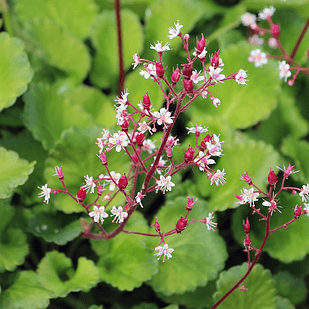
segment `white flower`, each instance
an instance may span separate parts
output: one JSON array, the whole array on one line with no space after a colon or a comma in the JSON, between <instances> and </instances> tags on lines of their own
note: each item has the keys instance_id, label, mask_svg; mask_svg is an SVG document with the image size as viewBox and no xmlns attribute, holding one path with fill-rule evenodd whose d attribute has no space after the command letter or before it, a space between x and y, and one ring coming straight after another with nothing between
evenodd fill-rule
<instances>
[{"instance_id":1,"label":"white flower","mask_svg":"<svg viewBox=\"0 0 309 309\"><path fill-rule=\"evenodd\" d=\"M306 210L306 216L308 216L309 218L309 204L305 203L303 204L304 208L303 210Z\"/></svg>"},{"instance_id":2,"label":"white flower","mask_svg":"<svg viewBox=\"0 0 309 309\"><path fill-rule=\"evenodd\" d=\"M285 82L287 81L287 78L291 76L290 67L290 65L285 62L287 61L281 61L283 62L279 62L279 76L280 78L284 78Z\"/></svg>"},{"instance_id":3,"label":"white flower","mask_svg":"<svg viewBox=\"0 0 309 309\"><path fill-rule=\"evenodd\" d=\"M94 206L93 209L93 211L89 213L90 218L91 217L94 217L94 222L98 222L100 219L102 225L104 221L105 220L103 219L108 217L108 215L105 211L105 207L103 206L102 205L99 209L97 206Z\"/></svg>"},{"instance_id":4,"label":"white flower","mask_svg":"<svg viewBox=\"0 0 309 309\"><path fill-rule=\"evenodd\" d=\"M222 171L221 171L218 169L216 173L212 175L210 182L211 181L210 185L212 185L214 183L217 185L215 186L219 186L219 182L220 183L223 185L225 184L226 180L224 176L227 174L224 171L224 167Z\"/></svg>"},{"instance_id":5,"label":"white flower","mask_svg":"<svg viewBox=\"0 0 309 309\"><path fill-rule=\"evenodd\" d=\"M266 8L258 14L259 20L264 20L268 19L272 17L275 11L275 8L272 6L268 8Z\"/></svg>"},{"instance_id":6,"label":"white flower","mask_svg":"<svg viewBox=\"0 0 309 309\"><path fill-rule=\"evenodd\" d=\"M252 204L254 207L254 202L259 200L256 198L260 195L259 194L258 192L254 193L254 189L252 188L251 188L248 190L244 188L243 187L243 191L239 197L241 198L241 201L237 203L242 204L244 204L249 203L251 208Z\"/></svg>"},{"instance_id":7,"label":"white flower","mask_svg":"<svg viewBox=\"0 0 309 309\"><path fill-rule=\"evenodd\" d=\"M155 148L156 148L154 143L149 139L145 140L144 140L142 148L143 151L147 151L151 154Z\"/></svg>"},{"instance_id":8,"label":"white flower","mask_svg":"<svg viewBox=\"0 0 309 309\"><path fill-rule=\"evenodd\" d=\"M132 63L133 67L133 71L135 69L140 62L140 57L136 54L134 54L133 57L134 63Z\"/></svg>"},{"instance_id":9,"label":"white flower","mask_svg":"<svg viewBox=\"0 0 309 309\"><path fill-rule=\"evenodd\" d=\"M139 74L140 74L140 75L145 77L145 79L149 79L149 77L156 76L156 69L155 65L150 63L150 65L149 63L146 69L146 71L142 71L142 69Z\"/></svg>"},{"instance_id":10,"label":"white flower","mask_svg":"<svg viewBox=\"0 0 309 309\"><path fill-rule=\"evenodd\" d=\"M278 46L278 40L275 38L269 38L267 42L269 47L274 49L275 48L279 47Z\"/></svg>"},{"instance_id":11,"label":"white flower","mask_svg":"<svg viewBox=\"0 0 309 309\"><path fill-rule=\"evenodd\" d=\"M120 206L119 205L118 209L114 206L113 205L111 212L113 217L114 215L115 217L112 222L114 222L116 219L116 223L121 223L125 220L124 219L128 217L128 213L122 210L124 209Z\"/></svg>"},{"instance_id":12,"label":"white flower","mask_svg":"<svg viewBox=\"0 0 309 309\"><path fill-rule=\"evenodd\" d=\"M161 157L160 156L159 163L158 161L156 171L158 174L162 174L161 173L160 167L162 170L165 166L167 162L167 160L165 160ZM154 158L154 162L156 159L156 155Z\"/></svg>"},{"instance_id":13,"label":"white flower","mask_svg":"<svg viewBox=\"0 0 309 309\"><path fill-rule=\"evenodd\" d=\"M162 42L159 42L158 40L157 45L156 43L154 47L151 43L150 48L150 49L154 49L155 50L159 53L163 53L162 52L171 50L169 46L169 43L167 43L163 46L162 47Z\"/></svg>"},{"instance_id":14,"label":"white flower","mask_svg":"<svg viewBox=\"0 0 309 309\"><path fill-rule=\"evenodd\" d=\"M212 139L208 142L206 142L206 146L208 151L210 155L215 156L222 156L222 149L221 144L224 142L220 142L219 136L218 136L215 134L214 133Z\"/></svg>"},{"instance_id":15,"label":"white flower","mask_svg":"<svg viewBox=\"0 0 309 309\"><path fill-rule=\"evenodd\" d=\"M44 197L44 203L45 201L48 205L50 197L51 189L47 187L47 184L43 185L45 186L39 187L37 188L43 191L38 194L38 196L39 198Z\"/></svg>"},{"instance_id":16,"label":"white flower","mask_svg":"<svg viewBox=\"0 0 309 309\"><path fill-rule=\"evenodd\" d=\"M266 54L259 49L255 49L257 50L252 50L248 59L249 62L254 62L256 68L257 67L261 67L262 65L267 63L267 58Z\"/></svg>"},{"instance_id":17,"label":"white flower","mask_svg":"<svg viewBox=\"0 0 309 309\"><path fill-rule=\"evenodd\" d=\"M305 202L307 201L307 198L309 198L309 185L307 182L307 185L303 185L301 190L299 194L302 198L302 201Z\"/></svg>"},{"instance_id":18,"label":"white flower","mask_svg":"<svg viewBox=\"0 0 309 309\"><path fill-rule=\"evenodd\" d=\"M214 98L212 101L212 103L217 109L220 104L221 106L221 100L219 98Z\"/></svg>"},{"instance_id":19,"label":"white flower","mask_svg":"<svg viewBox=\"0 0 309 309\"><path fill-rule=\"evenodd\" d=\"M180 25L178 21L177 24L175 23L174 22L175 28L171 27L168 28L169 35L168 36L169 39L172 39L176 37L180 34L180 30L183 26L184 25Z\"/></svg>"},{"instance_id":20,"label":"white flower","mask_svg":"<svg viewBox=\"0 0 309 309\"><path fill-rule=\"evenodd\" d=\"M158 125L162 125L162 123L167 124L171 124L173 121L171 116L170 118L171 112L164 108L161 108L159 113L158 111L153 112L153 116L158 119L157 120Z\"/></svg>"},{"instance_id":21,"label":"white flower","mask_svg":"<svg viewBox=\"0 0 309 309\"><path fill-rule=\"evenodd\" d=\"M113 171L111 171L110 174L112 179L106 180L106 181L110 183L109 190L112 191L115 189L116 185L116 183L117 185L119 180L121 176L121 174L120 173L116 173Z\"/></svg>"},{"instance_id":22,"label":"white flower","mask_svg":"<svg viewBox=\"0 0 309 309\"><path fill-rule=\"evenodd\" d=\"M150 134L152 134L151 129L151 127L145 122L147 121L143 121L143 123L139 123L138 131L142 133L144 133L148 130Z\"/></svg>"},{"instance_id":23,"label":"white flower","mask_svg":"<svg viewBox=\"0 0 309 309\"><path fill-rule=\"evenodd\" d=\"M254 35L248 38L248 42L251 44L256 45L262 45L264 43L264 39L259 37L257 34L254 34Z\"/></svg>"},{"instance_id":24,"label":"white flower","mask_svg":"<svg viewBox=\"0 0 309 309\"><path fill-rule=\"evenodd\" d=\"M164 177L163 175L160 175L160 180L157 180L157 188L156 192L160 189L163 193L164 195L165 193L165 191L171 191L171 187L175 186L176 185L172 182L171 181L171 176Z\"/></svg>"},{"instance_id":25,"label":"white flower","mask_svg":"<svg viewBox=\"0 0 309 309\"><path fill-rule=\"evenodd\" d=\"M210 164L215 164L216 162L212 159L209 158L212 156L208 155L208 156L202 151L200 151L198 157L194 159L194 163L195 162L197 163L200 170L201 171L205 171L206 167L204 166L208 166Z\"/></svg>"},{"instance_id":26,"label":"white flower","mask_svg":"<svg viewBox=\"0 0 309 309\"><path fill-rule=\"evenodd\" d=\"M275 210L276 210L281 213L282 213L279 209L278 207L282 208L281 206L277 205L277 203L273 200L269 201L271 202L267 201L263 200L265 201L261 204L264 206L269 207L269 211L271 212L271 216Z\"/></svg>"},{"instance_id":27,"label":"white flower","mask_svg":"<svg viewBox=\"0 0 309 309\"><path fill-rule=\"evenodd\" d=\"M192 74L190 78L193 82L195 84L196 84L200 81L203 81L204 80L204 76L200 76L198 75L202 72L201 71L197 72L197 70L194 70L192 73Z\"/></svg>"},{"instance_id":28,"label":"white flower","mask_svg":"<svg viewBox=\"0 0 309 309\"><path fill-rule=\"evenodd\" d=\"M155 247L155 251L159 251L155 254L154 255L158 256L158 261L163 254L163 262L165 262L165 258L166 256L168 260L169 259L172 258L172 254L170 253L173 253L174 249L173 248L169 248L168 244L165 243L163 247L161 246L159 246Z\"/></svg>"},{"instance_id":29,"label":"white flower","mask_svg":"<svg viewBox=\"0 0 309 309\"><path fill-rule=\"evenodd\" d=\"M203 59L206 57L207 51L205 46L202 52L198 54L195 47L195 51L193 53L194 56L196 56L197 54L198 58Z\"/></svg>"},{"instance_id":30,"label":"white flower","mask_svg":"<svg viewBox=\"0 0 309 309\"><path fill-rule=\"evenodd\" d=\"M109 143L115 146L112 147L116 146L116 151L119 152L121 151L122 147L126 147L128 144L128 139L127 135L124 132L120 131L119 132L114 134L113 137L109 138Z\"/></svg>"},{"instance_id":31,"label":"white flower","mask_svg":"<svg viewBox=\"0 0 309 309\"><path fill-rule=\"evenodd\" d=\"M139 203L142 208L143 208L142 201L141 203L142 199L146 196L144 194L143 196L141 192L138 192L135 198L136 203Z\"/></svg>"},{"instance_id":32,"label":"white flower","mask_svg":"<svg viewBox=\"0 0 309 309\"><path fill-rule=\"evenodd\" d=\"M197 125L196 123L195 127L186 127L187 131L188 129L188 134L191 133L196 134L200 135L198 134L204 133L208 131L208 127L201 127L201 125Z\"/></svg>"},{"instance_id":33,"label":"white flower","mask_svg":"<svg viewBox=\"0 0 309 309\"><path fill-rule=\"evenodd\" d=\"M94 193L94 188L96 187L96 183L93 181L93 177L91 176L90 178L87 174L87 176L84 176L86 184L83 186L82 186L88 194L89 190L90 190L90 193Z\"/></svg>"},{"instance_id":34,"label":"white flower","mask_svg":"<svg viewBox=\"0 0 309 309\"><path fill-rule=\"evenodd\" d=\"M246 81L248 80L245 79L247 76L246 72L248 72L243 70L244 69L240 69L235 77L235 81L239 84L242 85L246 85Z\"/></svg>"},{"instance_id":35,"label":"white flower","mask_svg":"<svg viewBox=\"0 0 309 309\"><path fill-rule=\"evenodd\" d=\"M242 24L245 26L251 26L255 24L256 22L256 16L247 12L248 13L243 14L241 17Z\"/></svg>"},{"instance_id":36,"label":"white flower","mask_svg":"<svg viewBox=\"0 0 309 309\"><path fill-rule=\"evenodd\" d=\"M211 66L209 68L209 73L211 77L215 82L219 82L223 80L225 77L225 75L224 74L220 74L220 72L224 69L218 68L220 67L215 68Z\"/></svg>"},{"instance_id":37,"label":"white flower","mask_svg":"<svg viewBox=\"0 0 309 309\"><path fill-rule=\"evenodd\" d=\"M115 100L114 100L117 104L126 105L127 101L127 98L129 94L127 89L125 89L125 92L122 92L120 97L117 96Z\"/></svg>"},{"instance_id":38,"label":"white flower","mask_svg":"<svg viewBox=\"0 0 309 309\"><path fill-rule=\"evenodd\" d=\"M213 217L213 212L210 212L208 216L205 220L206 221L205 223L209 232L210 231L212 230L215 231L216 226L217 228L217 223L216 223L211 220L215 217Z\"/></svg>"}]
</instances>

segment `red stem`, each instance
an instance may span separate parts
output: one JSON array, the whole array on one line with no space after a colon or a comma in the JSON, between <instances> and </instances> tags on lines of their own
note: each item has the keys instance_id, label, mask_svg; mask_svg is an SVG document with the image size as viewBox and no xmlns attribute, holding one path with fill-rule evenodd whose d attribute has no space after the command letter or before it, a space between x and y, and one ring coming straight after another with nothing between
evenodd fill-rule
<instances>
[{"instance_id":1,"label":"red stem","mask_svg":"<svg viewBox=\"0 0 309 309\"><path fill-rule=\"evenodd\" d=\"M299 37L291 54L291 58L294 59L295 55L306 32L309 26L309 18L308 18L306 23Z\"/></svg>"}]
</instances>

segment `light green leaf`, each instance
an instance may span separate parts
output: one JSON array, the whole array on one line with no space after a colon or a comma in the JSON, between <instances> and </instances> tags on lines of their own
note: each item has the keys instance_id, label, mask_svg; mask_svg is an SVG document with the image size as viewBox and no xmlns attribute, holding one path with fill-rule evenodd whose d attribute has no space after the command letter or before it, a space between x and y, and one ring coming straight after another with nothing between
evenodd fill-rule
<instances>
[{"instance_id":1,"label":"light green leaf","mask_svg":"<svg viewBox=\"0 0 309 309\"><path fill-rule=\"evenodd\" d=\"M246 279L241 285L244 285L248 290L246 292L236 289L233 293L229 295L228 299L224 301L220 304L221 309L261 309L259 308L268 309L275 309L276 303L276 291L272 280L270 271L263 268L260 264L254 266L252 271ZM217 291L214 295L214 301L216 302L231 289L236 282L242 278L248 269L248 264L246 262L240 266L233 267L228 270L221 273L217 282Z\"/></svg>"},{"instance_id":2,"label":"light green leaf","mask_svg":"<svg viewBox=\"0 0 309 309\"><path fill-rule=\"evenodd\" d=\"M0 71L2 75L0 79L0 111L14 104L17 98L24 93L27 89L28 84L31 80L33 76L33 71L31 70L27 55L24 50L23 42L16 38L12 38L5 32L0 33Z\"/></svg>"},{"instance_id":3,"label":"light green leaf","mask_svg":"<svg viewBox=\"0 0 309 309\"><path fill-rule=\"evenodd\" d=\"M64 297L71 292L75 292L80 291L87 292L99 282L99 274L98 270L92 261L82 257L78 258L77 267L75 271L72 265L72 261L62 253L56 251L46 252L46 256L43 258L38 266L38 278L42 286L54 293L53 298Z\"/></svg>"},{"instance_id":4,"label":"light green leaf","mask_svg":"<svg viewBox=\"0 0 309 309\"><path fill-rule=\"evenodd\" d=\"M45 149L51 150L54 146L55 142L60 139L62 131L74 125L82 127L88 126L92 124L92 120L89 114L85 112L82 107L69 101L68 98L56 91L56 89L46 84L38 84L32 85L31 88L24 97L26 103L25 112L25 124L29 130L33 133L34 137L40 141Z\"/></svg>"},{"instance_id":5,"label":"light green leaf","mask_svg":"<svg viewBox=\"0 0 309 309\"><path fill-rule=\"evenodd\" d=\"M117 35L115 13L112 11L105 11L100 15L98 16L94 24L91 39L97 51L91 71L90 76L91 81L96 85L103 88L107 88L113 85L117 80L119 69L118 60L118 54ZM139 54L142 50L144 37L142 27L137 15L130 11L126 10L122 10L121 15L122 22L123 54L124 67L126 69L130 68L133 61L133 54L137 53Z\"/></svg>"},{"instance_id":6,"label":"light green leaf","mask_svg":"<svg viewBox=\"0 0 309 309\"><path fill-rule=\"evenodd\" d=\"M67 30L57 23L52 21L53 20L39 18L35 18L24 23L27 32L30 36L29 40L31 40L32 50L36 56L43 58L48 64L62 71L74 80L76 84L82 81L86 76L90 68L90 57L86 46L79 40L70 34Z\"/></svg>"},{"instance_id":7,"label":"light green leaf","mask_svg":"<svg viewBox=\"0 0 309 309\"><path fill-rule=\"evenodd\" d=\"M52 293L48 290L42 287L38 280L38 275L31 271L21 271L12 285L7 289L1 293L0 300L0 307L4 309L42 309L47 308L49 304L49 300L52 296Z\"/></svg>"},{"instance_id":8,"label":"light green leaf","mask_svg":"<svg viewBox=\"0 0 309 309\"><path fill-rule=\"evenodd\" d=\"M175 234L165 238L165 242L173 249L172 258L164 263L162 263L162 256L159 265L159 272L151 279L149 283L155 291L169 296L173 294L181 294L185 292L193 291L200 286L205 286L208 281L215 279L218 273L224 266L224 262L227 256L225 244L218 232L210 232L203 223L190 224L181 234ZM160 210L156 216L162 231L167 232L175 228L176 223L181 216L185 216L186 211L187 197L179 197L171 201L167 202ZM209 212L208 206L205 202L198 200L194 206L188 217L189 222L193 219L198 220L202 220L208 216ZM159 243L161 239L156 238L154 239L148 239L149 244L155 248ZM151 227L151 233L155 232Z\"/></svg>"},{"instance_id":9,"label":"light green leaf","mask_svg":"<svg viewBox=\"0 0 309 309\"><path fill-rule=\"evenodd\" d=\"M9 205L7 201L0 200L0 217L2 218L0 224L0 233L1 237L0 246L0 272L7 270L12 271L19 265L21 265L24 261L25 257L28 253L28 246L26 240L26 236L21 230L10 227L10 222L14 221L15 210Z\"/></svg>"},{"instance_id":10,"label":"light green leaf","mask_svg":"<svg viewBox=\"0 0 309 309\"><path fill-rule=\"evenodd\" d=\"M271 5L273 5L275 7L284 7L294 5L292 6L297 6L302 5L305 3L309 3L309 1L307 0L284 0L286 1L278 0L244 0L242 3L246 5L248 8L253 9L259 9L263 10L265 8L263 7L268 7Z\"/></svg>"},{"instance_id":11,"label":"light green leaf","mask_svg":"<svg viewBox=\"0 0 309 309\"><path fill-rule=\"evenodd\" d=\"M30 163L24 159L20 159L17 153L13 151L9 151L2 147L0 147L0 160L1 164L0 169L0 198L6 198L10 197L13 193L14 189L18 186L23 185L27 180L29 175L33 172L34 166L37 163L34 161Z\"/></svg>"},{"instance_id":12,"label":"light green leaf","mask_svg":"<svg viewBox=\"0 0 309 309\"><path fill-rule=\"evenodd\" d=\"M210 209L215 211L217 210L221 211L230 208L237 208L235 195L240 194L240 190L248 185L244 181L240 179L240 175L247 171L249 175L253 180L255 184L263 189L265 189L268 174L270 168L275 169L276 165L278 165L279 155L273 148L273 147L262 142L257 142L252 140L248 140L243 142L234 144L226 147L223 146L223 150L224 156L219 161L214 170L220 169L222 171L224 167L226 174L226 184L217 187L214 185L210 187L210 183L205 174L201 172L197 172L197 184L202 196L207 196L211 195L209 202Z\"/></svg>"},{"instance_id":13,"label":"light green leaf","mask_svg":"<svg viewBox=\"0 0 309 309\"><path fill-rule=\"evenodd\" d=\"M102 241L91 241L92 247L100 257L97 266L100 271L101 280L110 284L120 290L132 291L133 289L142 285L142 283L150 279L157 271L157 262L153 255L152 250L147 247L144 239L138 235L128 235L120 234L116 238L106 242ZM141 232L147 232L148 227L146 222L141 213L136 212L130 219L125 229Z\"/></svg>"}]
</instances>

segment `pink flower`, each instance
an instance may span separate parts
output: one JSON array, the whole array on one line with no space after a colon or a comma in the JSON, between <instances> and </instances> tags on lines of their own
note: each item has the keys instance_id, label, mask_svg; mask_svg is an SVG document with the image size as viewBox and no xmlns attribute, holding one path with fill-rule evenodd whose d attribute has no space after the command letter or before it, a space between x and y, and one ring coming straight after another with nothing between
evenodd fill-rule
<instances>
[{"instance_id":1,"label":"pink flower","mask_svg":"<svg viewBox=\"0 0 309 309\"><path fill-rule=\"evenodd\" d=\"M245 79L247 76L246 72L248 72L243 70L244 69L240 69L235 77L235 81L239 84L242 85L246 85L246 81L248 80Z\"/></svg>"},{"instance_id":2,"label":"pink flower","mask_svg":"<svg viewBox=\"0 0 309 309\"><path fill-rule=\"evenodd\" d=\"M257 50L252 50L248 59L249 62L254 62L255 66L256 67L260 67L268 62L266 54L259 49L255 49Z\"/></svg>"},{"instance_id":3,"label":"pink flower","mask_svg":"<svg viewBox=\"0 0 309 309\"><path fill-rule=\"evenodd\" d=\"M215 82L219 82L223 80L225 77L225 75L224 74L220 74L220 72L224 69L218 68L220 67L215 68L211 66L209 68L209 74L211 77Z\"/></svg>"},{"instance_id":4,"label":"pink flower","mask_svg":"<svg viewBox=\"0 0 309 309\"><path fill-rule=\"evenodd\" d=\"M163 262L165 262L165 258L169 259L172 258L172 254L170 253L173 253L174 249L173 248L169 248L168 244L164 244L164 246L159 246L155 247L155 251L159 251L153 255L157 255L158 257L158 261L163 254Z\"/></svg>"},{"instance_id":5,"label":"pink flower","mask_svg":"<svg viewBox=\"0 0 309 309\"><path fill-rule=\"evenodd\" d=\"M265 20L270 19L273 15L275 11L275 8L272 6L268 8L266 8L258 14L259 20Z\"/></svg>"},{"instance_id":6,"label":"pink flower","mask_svg":"<svg viewBox=\"0 0 309 309\"><path fill-rule=\"evenodd\" d=\"M183 26L184 25L180 25L178 21L177 24L175 23L174 22L175 28L171 27L168 28L169 35L168 36L169 39L172 39L176 37L181 34L180 30Z\"/></svg>"},{"instance_id":7,"label":"pink flower","mask_svg":"<svg viewBox=\"0 0 309 309\"><path fill-rule=\"evenodd\" d=\"M248 42L251 44L256 45L263 45L264 41L264 39L259 37L257 34L254 34L254 35L248 38Z\"/></svg>"},{"instance_id":8,"label":"pink flower","mask_svg":"<svg viewBox=\"0 0 309 309\"><path fill-rule=\"evenodd\" d=\"M287 61L281 61L283 62L279 62L279 76L280 78L284 78L285 82L287 81L287 78L291 76L290 67L290 65L285 62Z\"/></svg>"},{"instance_id":9,"label":"pink flower","mask_svg":"<svg viewBox=\"0 0 309 309\"><path fill-rule=\"evenodd\" d=\"M250 26L255 25L256 21L256 16L247 12L248 13L243 14L241 17L241 21L244 26Z\"/></svg>"},{"instance_id":10,"label":"pink flower","mask_svg":"<svg viewBox=\"0 0 309 309\"><path fill-rule=\"evenodd\" d=\"M158 41L156 45L155 43L154 47L151 43L150 48L151 49L153 49L157 51L157 52L162 54L164 52L162 51L167 51L171 50L169 46L169 43L166 43L163 47L162 42L160 42Z\"/></svg>"},{"instance_id":11,"label":"pink flower","mask_svg":"<svg viewBox=\"0 0 309 309\"><path fill-rule=\"evenodd\" d=\"M51 189L47 187L47 184L43 185L45 186L39 187L37 188L43 191L41 193L40 192L38 196L40 197L38 198L44 197L44 203L45 201L48 205L50 197Z\"/></svg>"},{"instance_id":12,"label":"pink flower","mask_svg":"<svg viewBox=\"0 0 309 309\"><path fill-rule=\"evenodd\" d=\"M223 185L226 183L226 180L224 176L227 174L224 171L224 167L222 171L221 171L218 169L216 173L213 174L210 181L211 181L211 186L214 182L216 185L217 186L219 186L219 183Z\"/></svg>"},{"instance_id":13,"label":"pink flower","mask_svg":"<svg viewBox=\"0 0 309 309\"><path fill-rule=\"evenodd\" d=\"M204 76L199 76L199 75L201 71L197 72L197 70L194 70L192 73L192 74L190 78L193 82L195 84L196 84L200 81L203 81L204 80Z\"/></svg>"},{"instance_id":14,"label":"pink flower","mask_svg":"<svg viewBox=\"0 0 309 309\"><path fill-rule=\"evenodd\" d=\"M146 71L141 70L139 74L140 74L140 75L145 77L145 79L149 79L149 77L157 76L156 75L156 69L155 65L150 63L146 68Z\"/></svg>"}]
</instances>

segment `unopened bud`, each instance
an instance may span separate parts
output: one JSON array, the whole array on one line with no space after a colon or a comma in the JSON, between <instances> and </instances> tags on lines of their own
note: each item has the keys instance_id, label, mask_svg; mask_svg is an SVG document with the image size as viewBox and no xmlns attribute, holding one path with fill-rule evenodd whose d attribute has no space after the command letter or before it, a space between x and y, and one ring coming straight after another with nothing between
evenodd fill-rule
<instances>
[{"instance_id":1,"label":"unopened bud","mask_svg":"<svg viewBox=\"0 0 309 309\"><path fill-rule=\"evenodd\" d=\"M248 183L246 184L252 185L253 184L252 181L247 172L246 173L241 175L241 179L246 181Z\"/></svg>"},{"instance_id":2,"label":"unopened bud","mask_svg":"<svg viewBox=\"0 0 309 309\"><path fill-rule=\"evenodd\" d=\"M77 194L77 198L79 202L85 201L83 200L86 198L87 192L83 189L85 188L81 187L78 192Z\"/></svg>"},{"instance_id":3,"label":"unopened bud","mask_svg":"<svg viewBox=\"0 0 309 309\"><path fill-rule=\"evenodd\" d=\"M213 137L213 134L207 134L207 135L202 141L200 145L200 149L203 151L205 151L207 147L207 144L206 143L211 141Z\"/></svg>"},{"instance_id":4,"label":"unopened bud","mask_svg":"<svg viewBox=\"0 0 309 309\"><path fill-rule=\"evenodd\" d=\"M125 174L122 176L121 177L118 182L118 186L120 191L124 191L128 184L128 180Z\"/></svg>"},{"instance_id":5,"label":"unopened bud","mask_svg":"<svg viewBox=\"0 0 309 309\"><path fill-rule=\"evenodd\" d=\"M280 28L279 24L272 24L271 27L271 33L274 38L278 38L280 34Z\"/></svg>"},{"instance_id":6,"label":"unopened bud","mask_svg":"<svg viewBox=\"0 0 309 309\"><path fill-rule=\"evenodd\" d=\"M294 216L297 220L299 218L302 212L302 205L298 206L295 206L294 212Z\"/></svg>"},{"instance_id":7,"label":"unopened bud","mask_svg":"<svg viewBox=\"0 0 309 309\"><path fill-rule=\"evenodd\" d=\"M220 59L219 54L220 50L219 50L217 51L216 51L211 60L211 66L215 68L217 68L218 67L220 63Z\"/></svg>"},{"instance_id":8,"label":"unopened bud","mask_svg":"<svg viewBox=\"0 0 309 309\"><path fill-rule=\"evenodd\" d=\"M270 187L274 188L278 180L277 181L277 177L276 175L272 169L271 168L268 176L268 182L270 186Z\"/></svg>"},{"instance_id":9,"label":"unopened bud","mask_svg":"<svg viewBox=\"0 0 309 309\"><path fill-rule=\"evenodd\" d=\"M197 40L197 44L196 49L198 54L202 53L203 49L204 51L205 43L205 39L202 33L202 37L200 41Z\"/></svg>"},{"instance_id":10,"label":"unopened bud","mask_svg":"<svg viewBox=\"0 0 309 309\"><path fill-rule=\"evenodd\" d=\"M156 72L157 76L161 78L162 76L163 78L164 72L163 66L161 62L157 62L156 60Z\"/></svg>"},{"instance_id":11,"label":"unopened bud","mask_svg":"<svg viewBox=\"0 0 309 309\"><path fill-rule=\"evenodd\" d=\"M99 157L102 163L102 165L107 165L107 158L105 154L106 153L101 153Z\"/></svg>"},{"instance_id":12,"label":"unopened bud","mask_svg":"<svg viewBox=\"0 0 309 309\"><path fill-rule=\"evenodd\" d=\"M176 231L177 233L181 233L187 226L187 224L188 220L182 217L177 221L176 226Z\"/></svg>"},{"instance_id":13,"label":"unopened bud","mask_svg":"<svg viewBox=\"0 0 309 309\"><path fill-rule=\"evenodd\" d=\"M124 119L121 125L120 125L122 129L122 131L126 132L127 130L128 132L129 122L127 119Z\"/></svg>"},{"instance_id":14,"label":"unopened bud","mask_svg":"<svg viewBox=\"0 0 309 309\"><path fill-rule=\"evenodd\" d=\"M193 150L192 148L189 144L189 146L185 153L184 158L185 162L187 162L187 163L192 161L194 154L195 150L194 152L194 148Z\"/></svg>"},{"instance_id":15,"label":"unopened bud","mask_svg":"<svg viewBox=\"0 0 309 309\"><path fill-rule=\"evenodd\" d=\"M156 231L156 232L160 233L160 226L157 220L157 219L156 217L155 222L152 226L154 226L154 227Z\"/></svg>"},{"instance_id":16,"label":"unopened bud","mask_svg":"<svg viewBox=\"0 0 309 309\"><path fill-rule=\"evenodd\" d=\"M189 64L183 64L183 66L182 73L184 78L189 80L191 78L192 72L193 66L192 68L192 63L187 63Z\"/></svg>"},{"instance_id":17,"label":"unopened bud","mask_svg":"<svg viewBox=\"0 0 309 309\"><path fill-rule=\"evenodd\" d=\"M134 163L138 163L139 162L138 157L136 153L135 152L132 156L132 159Z\"/></svg>"},{"instance_id":18,"label":"unopened bud","mask_svg":"<svg viewBox=\"0 0 309 309\"><path fill-rule=\"evenodd\" d=\"M150 99L148 93L148 91L143 97L142 104L144 109L149 110L149 109L151 105Z\"/></svg>"},{"instance_id":19,"label":"unopened bud","mask_svg":"<svg viewBox=\"0 0 309 309\"><path fill-rule=\"evenodd\" d=\"M142 133L138 133L137 135L136 133L135 139L138 145L141 145L139 146L143 145L143 143L145 139L145 135Z\"/></svg>"},{"instance_id":20,"label":"unopened bud","mask_svg":"<svg viewBox=\"0 0 309 309\"><path fill-rule=\"evenodd\" d=\"M173 151L172 148L167 148L166 152L167 156L167 158L172 158Z\"/></svg>"},{"instance_id":21,"label":"unopened bud","mask_svg":"<svg viewBox=\"0 0 309 309\"><path fill-rule=\"evenodd\" d=\"M59 179L59 180L63 180L64 178L62 170L62 168L58 166L55 167L56 174L53 176L57 175Z\"/></svg>"},{"instance_id":22,"label":"unopened bud","mask_svg":"<svg viewBox=\"0 0 309 309\"><path fill-rule=\"evenodd\" d=\"M180 77L180 71L178 67L178 64L175 70L174 70L171 76L172 83L175 84L179 81Z\"/></svg>"},{"instance_id":23,"label":"unopened bud","mask_svg":"<svg viewBox=\"0 0 309 309\"><path fill-rule=\"evenodd\" d=\"M193 91L193 81L191 80L183 80L184 88L185 89L187 93L192 93Z\"/></svg>"},{"instance_id":24,"label":"unopened bud","mask_svg":"<svg viewBox=\"0 0 309 309\"><path fill-rule=\"evenodd\" d=\"M99 182L97 192L98 196L101 196L104 190L104 188Z\"/></svg>"},{"instance_id":25,"label":"unopened bud","mask_svg":"<svg viewBox=\"0 0 309 309\"><path fill-rule=\"evenodd\" d=\"M248 218L246 218L246 223L244 220L243 223L245 233L249 233L250 231L250 224Z\"/></svg>"},{"instance_id":26,"label":"unopened bud","mask_svg":"<svg viewBox=\"0 0 309 309\"><path fill-rule=\"evenodd\" d=\"M187 211L191 211L192 210L192 206L195 204L198 199L197 198L194 200L188 196L187 199L187 204L186 209Z\"/></svg>"},{"instance_id":27,"label":"unopened bud","mask_svg":"<svg viewBox=\"0 0 309 309\"><path fill-rule=\"evenodd\" d=\"M249 246L250 248L251 242L249 235L250 234L246 234L246 237L244 241L244 245L247 249Z\"/></svg>"}]
</instances>

